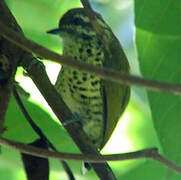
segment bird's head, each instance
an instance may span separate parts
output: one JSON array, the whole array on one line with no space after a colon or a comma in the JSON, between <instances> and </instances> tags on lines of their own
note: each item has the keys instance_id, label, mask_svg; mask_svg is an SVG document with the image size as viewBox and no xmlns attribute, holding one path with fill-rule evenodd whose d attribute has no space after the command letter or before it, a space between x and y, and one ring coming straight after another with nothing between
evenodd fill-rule
<instances>
[{"instance_id":1,"label":"bird's head","mask_svg":"<svg viewBox=\"0 0 181 180\"><path fill-rule=\"evenodd\" d=\"M68 36L69 38L78 37L88 38L94 36L96 36L96 32L93 27L88 17L85 9L83 8L74 8L76 9L72 9L65 13L59 22L59 27L55 29L49 31L46 33L55 34L56 34L62 37L62 38L66 38ZM96 13L95 13L99 24L105 29L110 29L104 21L100 14Z\"/></svg>"}]
</instances>

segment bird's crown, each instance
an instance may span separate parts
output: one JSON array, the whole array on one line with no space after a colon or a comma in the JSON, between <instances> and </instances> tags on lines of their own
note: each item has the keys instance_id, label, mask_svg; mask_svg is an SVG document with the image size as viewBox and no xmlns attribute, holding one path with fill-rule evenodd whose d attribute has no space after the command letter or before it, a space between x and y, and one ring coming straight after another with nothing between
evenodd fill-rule
<instances>
[{"instance_id":1,"label":"bird's crown","mask_svg":"<svg viewBox=\"0 0 181 180\"><path fill-rule=\"evenodd\" d=\"M65 34L72 35L77 35L75 36L82 35L87 35L89 36L96 35L96 31L94 29L92 25L85 9L83 8L73 8L75 9L71 9L65 13L62 17L59 22L59 28L48 31L48 33L57 34L58 34L63 37L67 35ZM99 13L95 13L98 23L105 29L109 29L108 25L105 22Z\"/></svg>"}]
</instances>

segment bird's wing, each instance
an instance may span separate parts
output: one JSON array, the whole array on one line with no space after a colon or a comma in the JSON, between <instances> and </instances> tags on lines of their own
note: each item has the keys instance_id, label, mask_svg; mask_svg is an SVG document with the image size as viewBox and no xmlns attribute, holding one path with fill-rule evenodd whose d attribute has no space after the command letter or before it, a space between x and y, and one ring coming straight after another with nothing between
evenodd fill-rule
<instances>
[{"instance_id":1,"label":"bird's wing","mask_svg":"<svg viewBox=\"0 0 181 180\"><path fill-rule=\"evenodd\" d=\"M119 119L123 113L129 101L130 93L130 87L125 85L120 84L105 80L103 80L104 91L106 99L107 100L104 100L106 108L106 120L105 135L103 145L108 141L113 131L114 130ZM113 69L119 71L121 71L129 73L129 66L128 61L124 52L119 42L116 37L112 34L113 37L109 45L109 52L105 52L105 54L104 67ZM109 54L107 53L111 53L111 55Z\"/></svg>"}]
</instances>

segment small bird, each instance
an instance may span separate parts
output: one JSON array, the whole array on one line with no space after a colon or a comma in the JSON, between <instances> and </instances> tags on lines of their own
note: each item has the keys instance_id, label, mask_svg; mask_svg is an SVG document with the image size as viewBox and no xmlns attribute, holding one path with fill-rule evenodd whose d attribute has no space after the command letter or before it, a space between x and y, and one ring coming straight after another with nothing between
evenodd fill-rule
<instances>
[{"instance_id":1,"label":"small bird","mask_svg":"<svg viewBox=\"0 0 181 180\"><path fill-rule=\"evenodd\" d=\"M72 112L78 116L84 131L98 150L101 150L110 137L119 119L123 113L128 103L130 95L130 86L119 84L102 79L100 77L69 67L63 65L60 71L55 85L56 89ZM48 33L59 35L62 39L63 49L63 55L68 56L72 56L75 60L100 67L104 67L114 69L121 72L129 73L129 66L128 61L120 44L108 25L104 21L100 14L96 13L97 20L101 28L103 29L106 36L111 42L109 46L109 53L111 58L107 58L104 48L104 44L94 29L84 8L75 8L66 12L60 20L58 28L48 31Z\"/></svg>"}]
</instances>

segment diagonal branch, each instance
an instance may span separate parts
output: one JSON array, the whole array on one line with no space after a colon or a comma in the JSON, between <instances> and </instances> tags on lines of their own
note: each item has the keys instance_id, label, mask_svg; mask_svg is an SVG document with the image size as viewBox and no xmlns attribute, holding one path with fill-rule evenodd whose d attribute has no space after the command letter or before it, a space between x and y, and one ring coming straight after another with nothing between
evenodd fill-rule
<instances>
[{"instance_id":1,"label":"diagonal branch","mask_svg":"<svg viewBox=\"0 0 181 180\"><path fill-rule=\"evenodd\" d=\"M74 116L70 110L68 108L60 96L52 85L43 67L36 59L32 59L32 55L28 54L27 55L23 57L23 59L21 63L22 65L27 71L30 76L35 84L38 88L45 99L52 109L55 114L62 124L66 124L66 122L73 122L63 127L66 129L70 136L79 148L84 154L94 154L98 156L100 156L98 152L83 130L82 129L81 125L77 122L74 121ZM94 163L90 163L100 178L104 179L109 178L110 180L115 179L115 178L110 168L106 162L98 164ZM29 69L30 64L31 68Z\"/></svg>"}]
</instances>

